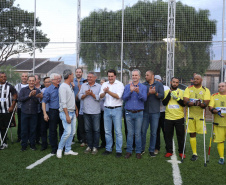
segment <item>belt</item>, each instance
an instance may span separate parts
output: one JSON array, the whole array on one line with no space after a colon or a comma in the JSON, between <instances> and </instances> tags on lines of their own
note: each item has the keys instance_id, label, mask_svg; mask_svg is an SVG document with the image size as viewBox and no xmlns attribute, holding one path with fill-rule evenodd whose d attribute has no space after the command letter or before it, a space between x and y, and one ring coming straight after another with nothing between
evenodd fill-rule
<instances>
[{"instance_id":1,"label":"belt","mask_svg":"<svg viewBox=\"0 0 226 185\"><path fill-rule=\"evenodd\" d=\"M112 109L118 108L122 106L120 106L111 107L105 106L105 107L105 108Z\"/></svg>"},{"instance_id":2,"label":"belt","mask_svg":"<svg viewBox=\"0 0 226 185\"><path fill-rule=\"evenodd\" d=\"M133 113L137 113L142 111L144 110L125 110Z\"/></svg>"},{"instance_id":3,"label":"belt","mask_svg":"<svg viewBox=\"0 0 226 185\"><path fill-rule=\"evenodd\" d=\"M49 108L49 109L53 110L57 111L55 110L59 111L59 109L55 109Z\"/></svg>"}]
</instances>

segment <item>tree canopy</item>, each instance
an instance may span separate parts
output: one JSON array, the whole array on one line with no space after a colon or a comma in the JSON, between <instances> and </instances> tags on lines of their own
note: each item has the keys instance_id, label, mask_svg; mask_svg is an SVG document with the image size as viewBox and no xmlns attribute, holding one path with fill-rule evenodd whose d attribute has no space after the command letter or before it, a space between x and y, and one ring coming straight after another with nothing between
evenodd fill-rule
<instances>
[{"instance_id":1,"label":"tree canopy","mask_svg":"<svg viewBox=\"0 0 226 185\"><path fill-rule=\"evenodd\" d=\"M0 3L0 60L0 64L2 64L11 56L15 54L22 53L28 53L33 54L34 28L34 13L26 11L20 8L19 5L15 6L14 3L15 0L1 0ZM36 17L36 42L44 42L36 44L36 49L39 49L41 51L47 46L50 39L42 31L38 29L42 25L39 19Z\"/></svg>"},{"instance_id":2,"label":"tree canopy","mask_svg":"<svg viewBox=\"0 0 226 185\"><path fill-rule=\"evenodd\" d=\"M162 39L167 37L167 27L168 3L158 0L153 2L147 1L140 1L130 7L126 7L124 11L124 48L123 69L132 70L136 68L144 72L148 70L152 70L157 74L165 76L166 66L166 60L167 46ZM208 10L197 10L193 7L184 5L180 2L176 2L176 29L175 33L177 41L175 45L175 76L185 79L188 79L194 71L203 74L209 65L210 57L210 42L202 42L198 43L192 42L183 42L186 41L211 41L214 34L216 34L216 21L208 19L210 14ZM108 11L106 9L92 11L89 16L84 18L81 22L81 46L80 55L83 62L87 65L89 70L95 69L95 64L100 68L102 72L110 68L117 68L120 66L121 48L121 35L122 23L121 21L122 11ZM91 42L105 42L103 43L89 43Z\"/></svg>"},{"instance_id":3,"label":"tree canopy","mask_svg":"<svg viewBox=\"0 0 226 185\"><path fill-rule=\"evenodd\" d=\"M1 72L5 72L7 76L7 81L14 85L16 85L16 82L17 84L19 79L20 81L20 77L19 73L18 73L14 71L14 67L10 65L2 65L4 66L0 66L0 70Z\"/></svg>"}]
</instances>

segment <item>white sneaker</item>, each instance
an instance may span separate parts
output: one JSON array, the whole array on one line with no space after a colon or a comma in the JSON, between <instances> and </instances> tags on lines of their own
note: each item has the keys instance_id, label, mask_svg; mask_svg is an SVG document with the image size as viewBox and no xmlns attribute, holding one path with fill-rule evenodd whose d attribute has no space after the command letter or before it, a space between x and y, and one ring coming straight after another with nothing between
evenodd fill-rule
<instances>
[{"instance_id":1,"label":"white sneaker","mask_svg":"<svg viewBox=\"0 0 226 185\"><path fill-rule=\"evenodd\" d=\"M8 144L4 143L3 144L0 148L0 150L2 150L6 148L8 148Z\"/></svg>"},{"instance_id":2,"label":"white sneaker","mask_svg":"<svg viewBox=\"0 0 226 185\"><path fill-rule=\"evenodd\" d=\"M93 147L92 154L94 154L94 155L98 153L98 152L97 148Z\"/></svg>"},{"instance_id":3,"label":"white sneaker","mask_svg":"<svg viewBox=\"0 0 226 185\"><path fill-rule=\"evenodd\" d=\"M155 149L154 154L156 154L156 156L159 152L159 150Z\"/></svg>"},{"instance_id":4,"label":"white sneaker","mask_svg":"<svg viewBox=\"0 0 226 185\"><path fill-rule=\"evenodd\" d=\"M64 155L78 155L78 153L77 152L73 152L71 149L69 152L65 152Z\"/></svg>"},{"instance_id":5,"label":"white sneaker","mask_svg":"<svg viewBox=\"0 0 226 185\"><path fill-rule=\"evenodd\" d=\"M91 152L91 148L89 147L87 147L85 151L83 152L87 154Z\"/></svg>"},{"instance_id":6,"label":"white sneaker","mask_svg":"<svg viewBox=\"0 0 226 185\"><path fill-rule=\"evenodd\" d=\"M57 158L62 158L62 150L60 149L58 149L56 155Z\"/></svg>"}]
</instances>

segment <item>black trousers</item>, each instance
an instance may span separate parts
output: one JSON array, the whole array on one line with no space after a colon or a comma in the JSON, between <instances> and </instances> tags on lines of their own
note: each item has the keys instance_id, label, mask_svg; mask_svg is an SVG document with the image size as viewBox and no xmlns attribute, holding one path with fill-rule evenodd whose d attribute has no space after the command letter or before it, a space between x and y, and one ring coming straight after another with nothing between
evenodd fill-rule
<instances>
[{"instance_id":1,"label":"black trousers","mask_svg":"<svg viewBox=\"0 0 226 185\"><path fill-rule=\"evenodd\" d=\"M37 120L38 118L37 122L36 133L36 142L38 143L40 141L41 135L41 127L43 114L41 109L41 112L36 115L38 115Z\"/></svg>"},{"instance_id":2,"label":"black trousers","mask_svg":"<svg viewBox=\"0 0 226 185\"><path fill-rule=\"evenodd\" d=\"M17 128L18 126L17 130L18 140L21 140L21 108L17 108L18 124L18 125Z\"/></svg>"},{"instance_id":3,"label":"black trousers","mask_svg":"<svg viewBox=\"0 0 226 185\"><path fill-rule=\"evenodd\" d=\"M46 122L44 119L44 116L42 111L41 126L41 134L42 146L43 148L47 148L48 143L47 140L48 140L47 135L48 135L47 132L49 128L49 121ZM48 117L49 116L49 112L47 112Z\"/></svg>"},{"instance_id":4,"label":"black trousers","mask_svg":"<svg viewBox=\"0 0 226 185\"><path fill-rule=\"evenodd\" d=\"M178 149L179 153L183 153L184 138L185 134L184 123L184 118L176 120L169 120L165 119L165 129L166 143L166 147L167 153L173 153L173 146L172 141L174 133L174 126L176 130L177 139L178 143Z\"/></svg>"},{"instance_id":5,"label":"black trousers","mask_svg":"<svg viewBox=\"0 0 226 185\"><path fill-rule=\"evenodd\" d=\"M156 150L160 150L160 135L161 129L164 137L165 144L166 143L165 132L164 126L165 124L165 112L160 112L159 122L158 124L157 135L155 148Z\"/></svg>"},{"instance_id":6,"label":"black trousers","mask_svg":"<svg viewBox=\"0 0 226 185\"><path fill-rule=\"evenodd\" d=\"M12 113L0 113L0 128L1 136L2 140L3 138L6 133L6 136L3 141L3 143L7 144L7 135L6 130L8 126Z\"/></svg>"},{"instance_id":7,"label":"black trousers","mask_svg":"<svg viewBox=\"0 0 226 185\"><path fill-rule=\"evenodd\" d=\"M80 127L79 129L80 125L79 121L81 120L77 119L78 123L77 126L77 138L80 143L84 142L82 141L82 137L80 132L81 128ZM80 110L80 101L76 101L76 105L78 110L78 114ZM74 142L74 137L73 140Z\"/></svg>"},{"instance_id":8,"label":"black trousers","mask_svg":"<svg viewBox=\"0 0 226 185\"><path fill-rule=\"evenodd\" d=\"M83 115L80 115L79 113L78 120L78 129L80 129L76 132L79 132L80 136L80 141L83 143L87 143L85 130L84 119Z\"/></svg>"}]
</instances>

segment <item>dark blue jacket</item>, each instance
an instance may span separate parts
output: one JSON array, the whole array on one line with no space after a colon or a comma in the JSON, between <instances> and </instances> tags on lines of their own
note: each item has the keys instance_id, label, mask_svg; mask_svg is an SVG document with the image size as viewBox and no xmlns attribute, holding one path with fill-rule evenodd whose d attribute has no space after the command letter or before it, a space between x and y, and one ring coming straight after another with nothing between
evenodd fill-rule
<instances>
[{"instance_id":1,"label":"dark blue jacket","mask_svg":"<svg viewBox=\"0 0 226 185\"><path fill-rule=\"evenodd\" d=\"M163 84L157 81L153 81L155 82L151 85L147 82L142 83L147 87L147 94L149 91L150 86L155 87L156 91L157 93L158 91L158 96L154 95L156 94L151 94L147 97L147 101L145 103L144 107L144 111L148 113L159 113L160 111L160 103L162 98L163 100L164 96L164 89Z\"/></svg>"},{"instance_id":2,"label":"dark blue jacket","mask_svg":"<svg viewBox=\"0 0 226 185\"><path fill-rule=\"evenodd\" d=\"M38 105L40 102L39 98L38 98L34 96L29 97L29 95L32 90L30 90L29 86L22 88L19 94L19 96L18 101L22 102L21 109L22 112L26 114L37 114L38 112ZM38 89L34 87L33 91L34 90L36 90L36 95L42 92Z\"/></svg>"}]
</instances>

